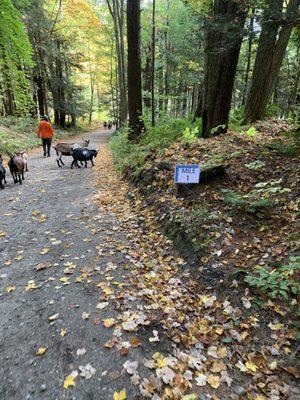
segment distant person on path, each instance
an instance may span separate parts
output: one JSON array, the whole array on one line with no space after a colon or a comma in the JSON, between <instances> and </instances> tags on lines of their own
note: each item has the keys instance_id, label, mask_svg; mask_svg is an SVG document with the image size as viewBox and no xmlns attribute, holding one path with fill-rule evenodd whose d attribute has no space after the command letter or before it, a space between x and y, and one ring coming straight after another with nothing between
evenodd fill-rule
<instances>
[{"instance_id":1,"label":"distant person on path","mask_svg":"<svg viewBox=\"0 0 300 400\"><path fill-rule=\"evenodd\" d=\"M38 137L42 139L43 150L44 152L44 157L46 156L50 157L50 152L52 140L54 133L52 126L50 122L50 118L47 116L42 116L39 124L38 131Z\"/></svg>"},{"instance_id":2,"label":"distant person on path","mask_svg":"<svg viewBox=\"0 0 300 400\"><path fill-rule=\"evenodd\" d=\"M112 128L112 124L110 120L108 123L108 129L110 130Z\"/></svg>"},{"instance_id":3,"label":"distant person on path","mask_svg":"<svg viewBox=\"0 0 300 400\"><path fill-rule=\"evenodd\" d=\"M105 120L103 124L104 129L107 129L107 122Z\"/></svg>"}]
</instances>

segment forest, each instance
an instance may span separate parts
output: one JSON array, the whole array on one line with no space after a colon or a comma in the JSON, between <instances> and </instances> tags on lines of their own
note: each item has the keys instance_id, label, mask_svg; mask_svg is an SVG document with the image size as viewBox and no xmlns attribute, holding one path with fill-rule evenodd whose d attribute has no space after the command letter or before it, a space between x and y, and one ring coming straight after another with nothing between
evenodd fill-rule
<instances>
[{"instance_id":1,"label":"forest","mask_svg":"<svg viewBox=\"0 0 300 400\"><path fill-rule=\"evenodd\" d=\"M52 400L56 399L101 400L299 400L300 357L299 303L300 287L300 0L0 0L0 312L0 400Z\"/></svg>"},{"instance_id":2,"label":"forest","mask_svg":"<svg viewBox=\"0 0 300 400\"><path fill-rule=\"evenodd\" d=\"M139 114L153 125L166 115L170 118L187 118L198 121L199 135L208 136L213 132L226 130L229 124L246 124L271 116L285 119L294 124L299 124L299 91L300 70L299 1L254 1L224 2L168 0L147 1L135 4L127 10L124 1L51 0L3 0L1 7L1 62L0 66L1 100L0 111L2 116L31 116L51 114L56 125L63 128L75 126L78 117L91 123L92 119L110 118L120 126L127 123L127 117L135 112L131 108L139 108ZM136 100L131 106L130 96ZM140 105L136 103L141 95Z\"/></svg>"}]
</instances>

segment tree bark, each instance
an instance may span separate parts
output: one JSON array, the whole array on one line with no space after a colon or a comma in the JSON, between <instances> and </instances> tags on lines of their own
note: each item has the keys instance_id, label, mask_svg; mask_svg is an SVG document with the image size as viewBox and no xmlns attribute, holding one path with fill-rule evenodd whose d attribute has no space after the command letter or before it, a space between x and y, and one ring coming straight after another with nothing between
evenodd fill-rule
<instances>
[{"instance_id":1,"label":"tree bark","mask_svg":"<svg viewBox=\"0 0 300 400\"><path fill-rule=\"evenodd\" d=\"M106 0L111 15L113 19L115 37L117 60L118 70L118 74L119 96L120 94L119 103L119 120L120 124L126 123L127 119L127 114L128 108L127 104L126 87L125 59L124 32L124 11L123 13L124 5L124 0L111 0L112 4L109 0Z\"/></svg>"},{"instance_id":2,"label":"tree bark","mask_svg":"<svg viewBox=\"0 0 300 400\"><path fill-rule=\"evenodd\" d=\"M292 30L297 20L297 12L299 8L300 0L291 0L289 1L285 15L282 16L283 0L269 0L269 6L265 12L263 25L259 40L251 85L245 108L245 122L252 122L261 119L265 116L268 103L272 95L275 82L278 76Z\"/></svg>"},{"instance_id":3,"label":"tree bark","mask_svg":"<svg viewBox=\"0 0 300 400\"><path fill-rule=\"evenodd\" d=\"M141 88L142 90L141 79L141 55L140 32L141 28L140 23L140 0L127 0L127 30L128 52L128 95L129 117L129 139L133 141L138 141L141 134L144 128L144 124L142 120L142 95Z\"/></svg>"},{"instance_id":4,"label":"tree bark","mask_svg":"<svg viewBox=\"0 0 300 400\"><path fill-rule=\"evenodd\" d=\"M211 133L212 129L218 127L218 133L227 132L230 107L235 76L243 35L243 30L247 12L247 8L245 0L239 3L233 0L215 0L213 8L213 16L211 21L206 20L205 39L205 69L203 91L202 118L202 137L208 137Z\"/></svg>"},{"instance_id":5,"label":"tree bark","mask_svg":"<svg viewBox=\"0 0 300 400\"><path fill-rule=\"evenodd\" d=\"M254 22L255 10L253 7L251 14L249 28L248 46L247 55L247 61L245 74L244 83L245 84L244 89L242 101L241 105L244 106L246 101L246 96L248 89L248 84L250 72L251 64L252 49L253 41L255 35L254 28Z\"/></svg>"},{"instance_id":6,"label":"tree bark","mask_svg":"<svg viewBox=\"0 0 300 400\"><path fill-rule=\"evenodd\" d=\"M152 68L151 63L151 47L150 45L146 47L150 49L147 49L145 67L143 73L143 84L144 82L143 88L145 93L144 98L144 103L145 107L150 108L151 106L151 97L152 80L151 82L152 77L152 73L151 68Z\"/></svg>"}]
</instances>

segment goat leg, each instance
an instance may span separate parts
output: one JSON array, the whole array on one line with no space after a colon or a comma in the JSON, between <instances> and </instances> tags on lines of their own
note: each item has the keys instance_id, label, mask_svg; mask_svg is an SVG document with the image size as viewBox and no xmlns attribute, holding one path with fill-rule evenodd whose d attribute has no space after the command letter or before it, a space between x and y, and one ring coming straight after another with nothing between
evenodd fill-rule
<instances>
[{"instance_id":1,"label":"goat leg","mask_svg":"<svg viewBox=\"0 0 300 400\"><path fill-rule=\"evenodd\" d=\"M75 161L77 167L80 168L81 168L78 163L78 160Z\"/></svg>"},{"instance_id":2,"label":"goat leg","mask_svg":"<svg viewBox=\"0 0 300 400\"><path fill-rule=\"evenodd\" d=\"M93 159L91 159L92 166L96 165L93 163Z\"/></svg>"},{"instance_id":3,"label":"goat leg","mask_svg":"<svg viewBox=\"0 0 300 400\"><path fill-rule=\"evenodd\" d=\"M87 161L85 161L85 168L87 168Z\"/></svg>"},{"instance_id":4,"label":"goat leg","mask_svg":"<svg viewBox=\"0 0 300 400\"><path fill-rule=\"evenodd\" d=\"M60 163L61 161L62 165L65 165L64 161L63 163L61 156L60 158Z\"/></svg>"}]
</instances>

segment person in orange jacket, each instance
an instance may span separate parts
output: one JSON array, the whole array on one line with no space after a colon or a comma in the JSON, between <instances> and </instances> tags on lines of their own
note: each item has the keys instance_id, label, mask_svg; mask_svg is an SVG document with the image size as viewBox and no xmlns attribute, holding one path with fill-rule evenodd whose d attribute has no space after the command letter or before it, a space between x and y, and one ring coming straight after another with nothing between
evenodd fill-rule
<instances>
[{"instance_id":1,"label":"person in orange jacket","mask_svg":"<svg viewBox=\"0 0 300 400\"><path fill-rule=\"evenodd\" d=\"M42 117L38 127L38 137L42 139L43 150L44 152L44 158L46 155L50 158L50 152L52 140L52 138L54 134L53 128L51 124L50 120L48 116L44 116Z\"/></svg>"}]
</instances>

